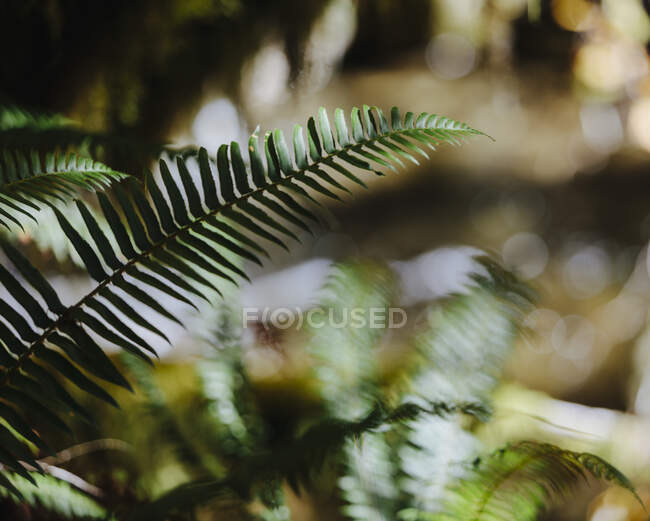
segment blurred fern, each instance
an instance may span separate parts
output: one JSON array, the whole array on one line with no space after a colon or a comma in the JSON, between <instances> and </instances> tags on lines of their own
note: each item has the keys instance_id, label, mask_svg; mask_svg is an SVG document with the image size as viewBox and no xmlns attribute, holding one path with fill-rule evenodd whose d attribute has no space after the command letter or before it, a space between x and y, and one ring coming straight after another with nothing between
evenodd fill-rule
<instances>
[{"instance_id":1,"label":"blurred fern","mask_svg":"<svg viewBox=\"0 0 650 521\"><path fill-rule=\"evenodd\" d=\"M286 480L296 492L303 486L309 485L328 459L336 456L346 440L360 437L363 433L374 432L423 414L445 415L460 412L474 414L481 409L474 404L431 404L426 408L413 404L404 404L392 410L378 403L368 414L354 421L327 419L313 425L303 433L279 446L257 452L249 457L242 459L224 480L200 480L182 485L170 491L154 501L133 512L129 519L162 520L174 512L186 510L216 499L234 494L245 499L250 499L252 493L266 487L271 483Z\"/></svg>"},{"instance_id":2,"label":"blurred fern","mask_svg":"<svg viewBox=\"0 0 650 521\"><path fill-rule=\"evenodd\" d=\"M37 223L36 214L43 208L71 198L79 188L94 190L108 187L111 181L122 179L127 176L91 159L67 153L73 146L78 147L90 139L91 133L76 128L72 121L59 115L37 114L15 106L0 106L0 224L10 231L12 223L22 228L25 216Z\"/></svg>"},{"instance_id":3,"label":"blurred fern","mask_svg":"<svg viewBox=\"0 0 650 521\"><path fill-rule=\"evenodd\" d=\"M0 225L10 230L12 222L22 228L23 217L27 217L37 223L36 214L45 207L54 207L57 202L64 203L75 196L75 191L81 188L92 191L107 189L112 182L128 177L126 175L116 171L96 161L79 157L73 154L67 155L46 154L43 166L39 154L35 151L28 157L19 151L12 153L5 150L0 165Z\"/></svg>"},{"instance_id":4,"label":"blurred fern","mask_svg":"<svg viewBox=\"0 0 650 521\"><path fill-rule=\"evenodd\" d=\"M372 408L374 402L382 398L379 386L376 349L386 331L383 327L374 327L368 315L371 311L386 318L398 292L396 276L388 266L368 261L357 261L334 265L322 291L318 309L328 320L322 320L323 327L308 328L307 350L314 356L314 379L318 384L328 412L331 416L348 419ZM384 432L366 433L361 439L347 439L343 448L345 473L338 481L343 497L348 503L342 511L351 518L373 520L389 519L390 512L394 510L397 493L394 484L395 467ZM354 310L363 312L363 323L354 324L351 314Z\"/></svg>"},{"instance_id":5,"label":"blurred fern","mask_svg":"<svg viewBox=\"0 0 650 521\"><path fill-rule=\"evenodd\" d=\"M174 150L159 143L149 143L119 134L88 130L75 121L59 114L41 113L13 105L0 105L0 149L3 154L10 152L14 153L19 152L28 156L30 152L35 151L42 153L59 151L61 152L76 151L87 157L96 157L108 149L119 156L141 159L152 159L165 150Z\"/></svg>"},{"instance_id":6,"label":"blurred fern","mask_svg":"<svg viewBox=\"0 0 650 521\"><path fill-rule=\"evenodd\" d=\"M477 270L465 292L451 297L444 304L431 306L425 313L426 319L424 325L413 339L415 356L403 380L406 400L468 401L478 402L488 409L491 392L501 378L502 369L514 343L519 326L526 312L530 310L535 295L529 289L488 257L478 257ZM406 441L399 454L400 465L404 475L400 482L411 504L433 509L443 498L446 485L463 475L463 462L473 460L481 449L479 442L465 430L461 418L444 419L424 417L407 424Z\"/></svg>"},{"instance_id":7,"label":"blurred fern","mask_svg":"<svg viewBox=\"0 0 650 521\"><path fill-rule=\"evenodd\" d=\"M472 417L484 421L489 415L489 392L499 380L500 369L516 335L521 319L535 298L531 290L489 258L481 257L468 289L435 306L434 319L415 335L416 361L408 371L422 384L433 378L438 385L399 386L402 404L392 409L382 401L385 397L376 363L376 350L387 330L380 328L358 328L323 326L307 330L306 347L315 359L314 376L319 383L328 419L316 423L303 434L272 447L258 437L255 453L238 460L223 480L199 481L176 488L134 514L138 518L155 520L203 503L235 497L247 500L253 497L265 497L262 519L287 519L290 513L277 497L281 492L280 484L285 480L297 491L317 481L326 461L336 462L341 474L339 481L345 517L362 520L403 519L424 519L443 515L443 505L452 505L451 518L468 511L468 505L453 506L453 492L467 486L466 501L476 500L471 484L474 477L470 463L481 451L480 443L464 427L463 418ZM374 309L387 308L396 298L397 286L388 267L360 260L333 266L315 309L321 313L358 306ZM594 455L573 455L574 459L598 475L634 490L623 475ZM539 459L552 470L557 467L557 454L566 457L573 453L548 445L541 446ZM515 480L522 489L534 488L543 475L522 472ZM481 476L486 488L498 487L501 474L489 465ZM518 512L524 500L510 495L500 503ZM553 499L548 495L534 504L538 510ZM505 510L493 516L477 519L509 519ZM507 472L509 459L495 462L495 466ZM517 444L518 450L539 446L532 442ZM475 349L476 345L489 345L494 354ZM369 411L356 421L353 411ZM468 384L468 375L479 376L478 381ZM553 484L556 478L551 473L546 478ZM460 402L461 397L475 401Z\"/></svg>"},{"instance_id":8,"label":"blurred fern","mask_svg":"<svg viewBox=\"0 0 650 521\"><path fill-rule=\"evenodd\" d=\"M0 132L21 128L28 128L44 130L54 128L63 128L72 124L72 121L59 114L48 114L38 113L13 105L0 106Z\"/></svg>"},{"instance_id":9,"label":"blurred fern","mask_svg":"<svg viewBox=\"0 0 650 521\"><path fill-rule=\"evenodd\" d=\"M333 265L318 298L318 304L310 313L312 320L305 326L305 349L314 359L313 369L314 379L330 415L344 419L353 418L368 410L378 398L378 377L377 362L374 350L385 332L384 327L373 327L368 313L371 309L381 317L387 317L390 307L397 295L397 278L388 266L371 261L361 260ZM357 324L351 313L362 311Z\"/></svg>"}]
</instances>

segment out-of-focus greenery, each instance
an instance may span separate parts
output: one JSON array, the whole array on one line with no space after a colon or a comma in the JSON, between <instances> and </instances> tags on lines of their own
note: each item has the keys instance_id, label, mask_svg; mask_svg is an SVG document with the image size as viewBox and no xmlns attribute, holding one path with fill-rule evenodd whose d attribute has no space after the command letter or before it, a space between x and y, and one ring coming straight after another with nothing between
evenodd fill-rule
<instances>
[{"instance_id":1,"label":"out-of-focus greenery","mask_svg":"<svg viewBox=\"0 0 650 521\"><path fill-rule=\"evenodd\" d=\"M200 316L204 354L200 361L152 369L130 354L121 359L137 384L136 400L118 399L130 405L124 410L101 410L98 427L104 436L127 441L114 456L102 451L83 453L69 467L102 485L104 501L121 513L132 512L130 519L164 519L175 511L177 516L199 508L201 518L288 519L296 497L281 483L285 482L318 502L333 494L338 483L345 515L355 519L430 519L444 507L468 515L476 508L480 519L529 519L546 506L556 487L564 495L584 471L631 489L629 481L598 457L531 443L507 448L488 458L489 463L465 484L456 480L473 475L472 462L481 452L481 441L472 433L474 422L489 418L489 390L500 377L504 356L483 357L481 337L490 339L492 355L510 350L523 312L532 304L530 290L488 259L482 259L466 292L430 306L425 322L413 324L405 342L410 348L398 374L379 372L381 338L391 333L387 323L378 328L336 327L349 309L388 310L399 294L388 267L360 260L334 266L310 317L335 316L331 324L313 328L315 322L295 322L294 327L273 332L274 324L259 324L268 330L251 343L243 341L237 292L229 292L224 303L215 302L213 310ZM283 384L251 380L245 362L256 350L293 349L292 357L312 360L294 377L293 400L269 400L269 395L287 396ZM511 486L503 484L499 476L511 473L510 464L522 473ZM473 496L473 487L484 489L485 505ZM172 489L151 505L138 504ZM472 391L466 386L466 375L472 375ZM521 468L523 458L532 469ZM304 385L316 389L305 394ZM80 434L89 428L78 425Z\"/></svg>"}]
</instances>

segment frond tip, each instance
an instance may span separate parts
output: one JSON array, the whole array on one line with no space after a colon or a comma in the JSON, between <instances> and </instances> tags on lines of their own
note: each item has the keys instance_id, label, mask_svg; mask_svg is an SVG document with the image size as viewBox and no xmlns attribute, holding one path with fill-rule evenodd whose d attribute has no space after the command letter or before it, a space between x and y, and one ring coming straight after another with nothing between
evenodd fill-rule
<instances>
[{"instance_id":1,"label":"frond tip","mask_svg":"<svg viewBox=\"0 0 650 521\"><path fill-rule=\"evenodd\" d=\"M406 521L444 521L449 520L464 521L534 521L554 500L563 499L574 489L578 482L591 476L622 487L630 491L645 509L631 482L617 469L596 455L565 450L553 445L528 441L524 441L509 445L494 452L483 461L476 460L473 475L450 488L450 495L441 513L431 513L410 509L401 512L401 518Z\"/></svg>"}]
</instances>

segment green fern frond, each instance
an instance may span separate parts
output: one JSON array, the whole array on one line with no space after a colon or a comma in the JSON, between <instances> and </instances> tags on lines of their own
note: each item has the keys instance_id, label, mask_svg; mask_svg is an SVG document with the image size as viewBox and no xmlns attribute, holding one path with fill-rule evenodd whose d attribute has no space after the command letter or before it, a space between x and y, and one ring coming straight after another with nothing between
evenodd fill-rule
<instances>
[{"instance_id":1,"label":"green fern frond","mask_svg":"<svg viewBox=\"0 0 650 521\"><path fill-rule=\"evenodd\" d=\"M218 353L210 359L200 361L196 368L205 401L206 416L212 428L215 444L219 446L222 455L239 457L251 453L261 442L260 437L262 429L259 413L254 405L253 397L241 357L241 353L237 350L239 356L235 357L232 352L224 351ZM229 411L225 415L220 412Z\"/></svg>"},{"instance_id":2,"label":"green fern frond","mask_svg":"<svg viewBox=\"0 0 650 521\"><path fill-rule=\"evenodd\" d=\"M83 262L66 236L61 233L61 228L52 209L48 206L40 211L36 216L38 223L31 219L25 219L21 221L22 228L13 225L11 231L0 227L0 236L13 244L24 244L30 249L50 254L58 266L70 262L83 271L85 267ZM67 216L70 223L80 234L84 240L89 241L93 239L86 228L85 222L81 214L68 212ZM87 206L88 211L92 213L100 228L105 233L110 233L110 229L100 210L92 206Z\"/></svg>"},{"instance_id":3,"label":"green fern frond","mask_svg":"<svg viewBox=\"0 0 650 521\"><path fill-rule=\"evenodd\" d=\"M0 266L0 282L31 318L32 325L10 306L2 302L0 328L0 390L7 409L0 417L18 416L17 410L26 411L64 431L69 430L57 411L72 412L86 419L90 416L59 383L56 375L62 375L82 390L113 404L113 399L84 372L128 389L132 388L89 332L149 362L153 350L136 330L142 327L166 339L164 333L137 311L131 302L136 302L170 320L180 323L152 293L152 289L193 307L192 297L205 298L204 291L220 291L215 280L234 283L246 274L228 256L233 255L261 264L260 255L267 255L260 239L286 248L285 238L298 239L293 229L309 229L307 221L314 218L305 201L313 200L310 190L338 200L336 191L344 188L333 175L364 184L350 169L375 170L368 161L380 166L412 157L411 151L445 142L454 144L463 138L481 134L464 124L429 114L400 116L396 108L392 113L392 127L379 109L352 109L349 133L342 109L335 112L335 137L323 108L317 120L309 119L306 141L299 126L295 128L293 158L280 130L267 134L264 141L265 162L255 133L248 143L250 166L246 166L237 143L221 146L214 165L203 148L198 155L201 189L195 184L185 160L177 156L178 181L165 161L159 162L163 188L147 172L145 189L132 177L114 187L115 202L102 192L96 194L113 237L108 237L84 202L75 202L92 241L85 240L60 210L52 206L58 221L97 286L73 305L64 306L48 281L9 243L2 247L22 279ZM0 452L0 462L19 472L21 458L10 448L7 454ZM21 445L17 440L12 449L20 450ZM124 318L137 324L135 329ZM31 429L29 435L40 439Z\"/></svg>"},{"instance_id":4,"label":"green fern frond","mask_svg":"<svg viewBox=\"0 0 650 521\"><path fill-rule=\"evenodd\" d=\"M402 519L410 521L442 521L446 520L491 521L534 521L553 501L565 498L581 480L585 480L589 475L629 490L643 506L630 481L617 469L596 455L569 451L552 445L527 441L510 445L498 450L482 461L477 461L471 476L451 488L449 498L440 512L433 513L408 510L402 512Z\"/></svg>"},{"instance_id":5,"label":"green fern frond","mask_svg":"<svg viewBox=\"0 0 650 521\"><path fill-rule=\"evenodd\" d=\"M206 451L210 451L210 445L219 447L217 457L230 461L249 455L266 442L266 425L259 408L244 362L245 352L242 346L243 327L239 289L232 287L225 287L224 299L219 301L215 300L209 308L201 313L198 327L192 328L199 331L200 342L205 347L203 355L195 367L203 400L201 409L205 418L206 430L210 433L206 437Z\"/></svg>"},{"instance_id":6,"label":"green fern frond","mask_svg":"<svg viewBox=\"0 0 650 521\"><path fill-rule=\"evenodd\" d=\"M127 177L127 175L116 171L99 162L73 155L63 155L48 154L42 163L39 153L33 152L28 156L19 151L12 152L4 149L0 158L0 224L10 230L10 224L13 223L23 228L22 223L25 216L37 223L36 213L45 207L54 207L58 201L63 203L75 197L76 193L80 188L91 191L104 190L113 182Z\"/></svg>"},{"instance_id":7,"label":"green fern frond","mask_svg":"<svg viewBox=\"0 0 650 521\"><path fill-rule=\"evenodd\" d=\"M109 512L92 497L78 489L66 481L47 474L41 474L34 472L30 473L30 480L12 473L0 472L0 496L15 501L19 501L21 505L28 506L35 509L46 511L66 519L97 519L107 521L111 521L115 519Z\"/></svg>"},{"instance_id":8,"label":"green fern frond","mask_svg":"<svg viewBox=\"0 0 650 521\"><path fill-rule=\"evenodd\" d=\"M214 472L214 456L209 453L204 454L196 435L199 422L199 417L189 429L183 424L170 406L164 392L159 386L155 379L153 368L138 358L128 353L122 353L121 359L128 369L128 373L132 378L144 400L141 409L141 414L148 416L155 422L157 439L154 441L159 444L164 443L168 444L174 452L180 462L192 470L198 471L202 475L212 476Z\"/></svg>"},{"instance_id":9,"label":"green fern frond","mask_svg":"<svg viewBox=\"0 0 650 521\"><path fill-rule=\"evenodd\" d=\"M253 518L258 521L291 521L291 512L285 501L284 493L282 489L282 484L276 481L267 483L260 487L258 495L264 508Z\"/></svg>"}]
</instances>

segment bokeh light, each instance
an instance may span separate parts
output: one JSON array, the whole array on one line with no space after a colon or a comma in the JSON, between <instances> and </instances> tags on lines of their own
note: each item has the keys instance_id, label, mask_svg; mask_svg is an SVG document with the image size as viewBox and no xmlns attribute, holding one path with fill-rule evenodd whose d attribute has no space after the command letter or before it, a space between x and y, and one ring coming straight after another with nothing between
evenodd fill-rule
<instances>
[{"instance_id":1,"label":"bokeh light","mask_svg":"<svg viewBox=\"0 0 650 521\"><path fill-rule=\"evenodd\" d=\"M448 33L436 35L427 48L426 54L428 63L432 71L442 78L451 80L461 78L471 72L475 66L477 60L475 48L469 40L460 34Z\"/></svg>"}]
</instances>

